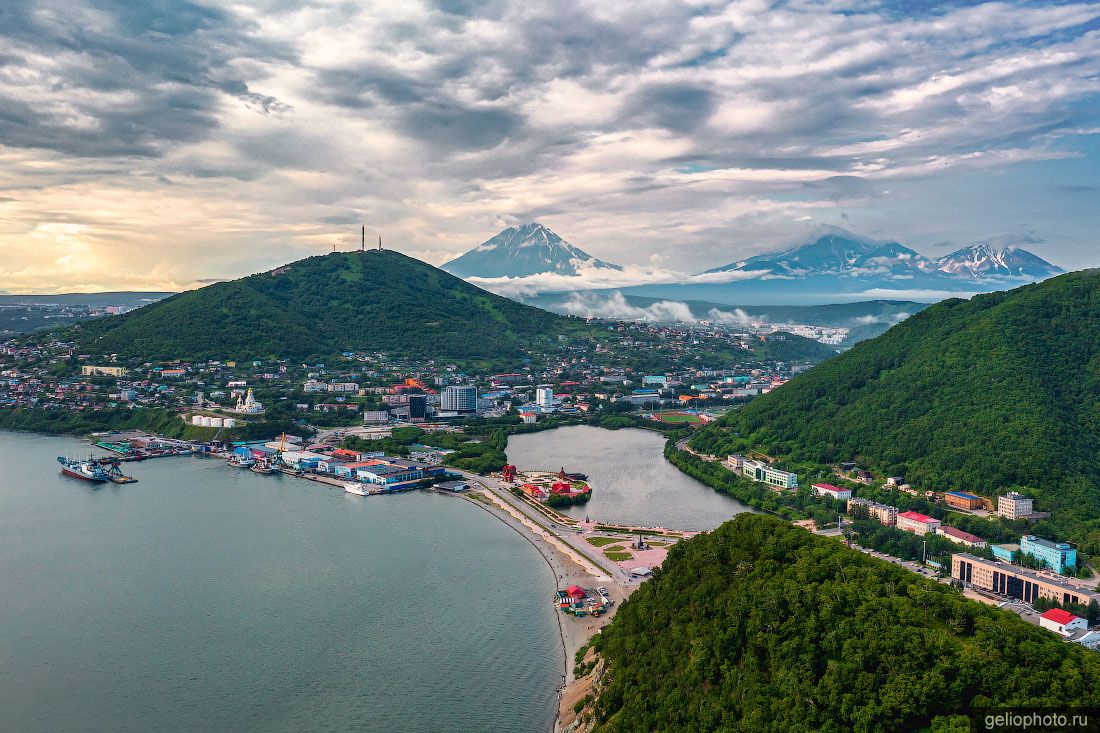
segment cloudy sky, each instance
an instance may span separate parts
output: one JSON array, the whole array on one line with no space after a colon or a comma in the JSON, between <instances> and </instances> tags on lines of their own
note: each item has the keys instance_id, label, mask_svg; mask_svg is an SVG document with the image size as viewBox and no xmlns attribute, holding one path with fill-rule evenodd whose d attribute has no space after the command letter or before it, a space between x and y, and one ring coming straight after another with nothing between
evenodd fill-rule
<instances>
[{"instance_id":1,"label":"cloudy sky","mask_svg":"<svg viewBox=\"0 0 1100 733\"><path fill-rule=\"evenodd\" d=\"M840 225L871 237L896 239L930 256L978 240L1016 241L1066 269L1100 264L1100 3L1003 3L842 0L633 2L262 0L240 4L183 0L5 0L0 6L0 288L14 292L119 289L175 289L263 270L296 257L358 244L359 224L384 235L387 245L439 265L509 225L536 220L604 260L693 272L787 244L819 225Z\"/></svg>"}]
</instances>

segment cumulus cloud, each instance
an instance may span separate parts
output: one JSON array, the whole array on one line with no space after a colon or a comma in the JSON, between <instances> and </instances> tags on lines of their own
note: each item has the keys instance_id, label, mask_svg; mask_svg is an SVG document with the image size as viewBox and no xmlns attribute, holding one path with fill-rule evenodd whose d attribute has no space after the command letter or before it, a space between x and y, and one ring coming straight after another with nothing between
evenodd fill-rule
<instances>
[{"instance_id":1,"label":"cumulus cloud","mask_svg":"<svg viewBox=\"0 0 1100 733\"><path fill-rule=\"evenodd\" d=\"M854 229L919 242L983 240L1026 205L1026 217L1058 222L1040 230L1071 266L1094 252L1095 214L1064 215L1057 183L1095 190L1100 180L1073 167L1095 125L1095 101L1100 95L1100 6L1089 2L938 4L772 2L766 1L607 4L502 0L211 3L19 0L0 9L0 272L4 288L43 287L42 273L54 273L53 287L117 289L121 281L182 288L209 274L242 275L293 257L355 243L358 222L385 236L388 244L438 264L470 248L510 223L539 219L603 259L657 272L696 272L778 247L812 225L850 216ZM980 192L1009 169L1039 162L1055 166L1029 189L1026 175L1003 197ZM57 269L54 256L67 245L84 248L81 272Z\"/></svg>"},{"instance_id":2,"label":"cumulus cloud","mask_svg":"<svg viewBox=\"0 0 1100 733\"><path fill-rule=\"evenodd\" d=\"M732 311L723 311L716 308L712 308L708 312L707 316L709 320L725 325L744 326L748 326L754 321L763 320L751 316L741 308L736 308Z\"/></svg>"},{"instance_id":3,"label":"cumulus cloud","mask_svg":"<svg viewBox=\"0 0 1100 733\"><path fill-rule=\"evenodd\" d=\"M530 295L543 292L559 292L610 289L645 284L662 284L679 283L710 284L725 283L770 277L766 271L731 271L695 274L666 269L651 265L642 266L630 265L617 269L595 267L588 263L580 263L577 275L566 275L550 272L520 277L483 278L477 277L467 278L471 283L500 294L514 296Z\"/></svg>"},{"instance_id":4,"label":"cumulus cloud","mask_svg":"<svg viewBox=\"0 0 1100 733\"><path fill-rule=\"evenodd\" d=\"M568 314L589 318L601 318L615 320L627 320L653 322L693 322L697 320L686 303L666 300L657 302L645 307L634 306L629 303L621 292L617 291L608 295L600 295L593 293L572 293L561 305L561 309Z\"/></svg>"},{"instance_id":5,"label":"cumulus cloud","mask_svg":"<svg viewBox=\"0 0 1100 733\"><path fill-rule=\"evenodd\" d=\"M908 318L912 314L905 312L901 312L891 315L865 315L854 318L854 325L870 325L887 323L892 325L900 322Z\"/></svg>"}]
</instances>

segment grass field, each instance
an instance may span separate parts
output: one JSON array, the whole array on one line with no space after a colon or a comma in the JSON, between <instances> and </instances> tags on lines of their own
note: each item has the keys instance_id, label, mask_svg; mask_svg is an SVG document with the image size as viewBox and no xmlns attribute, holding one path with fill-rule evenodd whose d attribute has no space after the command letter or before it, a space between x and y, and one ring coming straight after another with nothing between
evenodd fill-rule
<instances>
[{"instance_id":1,"label":"grass field","mask_svg":"<svg viewBox=\"0 0 1100 733\"><path fill-rule=\"evenodd\" d=\"M704 421L696 415L679 412L658 412L653 415L662 422L673 424L681 423L698 424Z\"/></svg>"},{"instance_id":2,"label":"grass field","mask_svg":"<svg viewBox=\"0 0 1100 733\"><path fill-rule=\"evenodd\" d=\"M632 559L633 555L629 552L620 550L618 551L605 551L604 554L608 559L614 562L626 561Z\"/></svg>"},{"instance_id":3,"label":"grass field","mask_svg":"<svg viewBox=\"0 0 1100 733\"><path fill-rule=\"evenodd\" d=\"M620 542L623 540L620 538L596 537L586 538L589 543L597 547L602 547Z\"/></svg>"}]
</instances>

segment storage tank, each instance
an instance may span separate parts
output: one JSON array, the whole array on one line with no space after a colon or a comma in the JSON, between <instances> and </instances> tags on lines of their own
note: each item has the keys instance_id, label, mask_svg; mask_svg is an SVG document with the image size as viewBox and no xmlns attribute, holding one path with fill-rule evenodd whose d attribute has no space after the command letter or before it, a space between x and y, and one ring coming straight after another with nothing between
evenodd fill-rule
<instances>
[{"instance_id":1,"label":"storage tank","mask_svg":"<svg viewBox=\"0 0 1100 733\"><path fill-rule=\"evenodd\" d=\"M211 427L223 427L223 418L214 416L210 418L210 423Z\"/></svg>"},{"instance_id":2,"label":"storage tank","mask_svg":"<svg viewBox=\"0 0 1100 733\"><path fill-rule=\"evenodd\" d=\"M236 419L227 417L222 420L222 426L228 428L235 427L236 423Z\"/></svg>"},{"instance_id":3,"label":"storage tank","mask_svg":"<svg viewBox=\"0 0 1100 733\"><path fill-rule=\"evenodd\" d=\"M198 415L193 415L191 418L191 424L197 426L202 424L202 416Z\"/></svg>"},{"instance_id":4,"label":"storage tank","mask_svg":"<svg viewBox=\"0 0 1100 733\"><path fill-rule=\"evenodd\" d=\"M208 427L212 424L210 416L202 416L200 425Z\"/></svg>"}]
</instances>

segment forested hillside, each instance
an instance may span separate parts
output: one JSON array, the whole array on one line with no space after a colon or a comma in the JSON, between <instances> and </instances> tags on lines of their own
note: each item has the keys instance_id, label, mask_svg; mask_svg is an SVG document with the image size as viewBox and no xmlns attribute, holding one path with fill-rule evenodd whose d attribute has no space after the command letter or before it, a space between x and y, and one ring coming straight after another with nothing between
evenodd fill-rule
<instances>
[{"instance_id":1,"label":"forested hillside","mask_svg":"<svg viewBox=\"0 0 1100 733\"><path fill-rule=\"evenodd\" d=\"M846 731L969 730L962 716L985 707L1006 705L1075 706L1100 704L1100 655L1065 641L1008 613L966 599L953 589L768 516L743 514L714 531L675 545L661 570L634 593L594 643L607 665L594 707L597 731Z\"/></svg>"},{"instance_id":2,"label":"forested hillside","mask_svg":"<svg viewBox=\"0 0 1100 733\"><path fill-rule=\"evenodd\" d=\"M944 301L917 314L883 334L821 364L778 389L755 400L699 434L692 444L704 452L719 454L753 448L775 456L825 464L855 460L885 475L902 475L923 489L965 489L992 496L1017 486L1037 497L1039 508L1053 512L1055 529L1097 551L1100 545L1100 270L1069 274L1007 292Z\"/></svg>"},{"instance_id":3,"label":"forested hillside","mask_svg":"<svg viewBox=\"0 0 1100 733\"><path fill-rule=\"evenodd\" d=\"M155 360L237 359L322 356L349 350L383 351L401 355L433 355L449 359L489 359L520 354L526 345L585 330L583 323L514 302L480 289L423 262L392 251L340 252L306 259L261 274L185 292L127 314L79 325L76 340L81 351Z\"/></svg>"}]
</instances>

